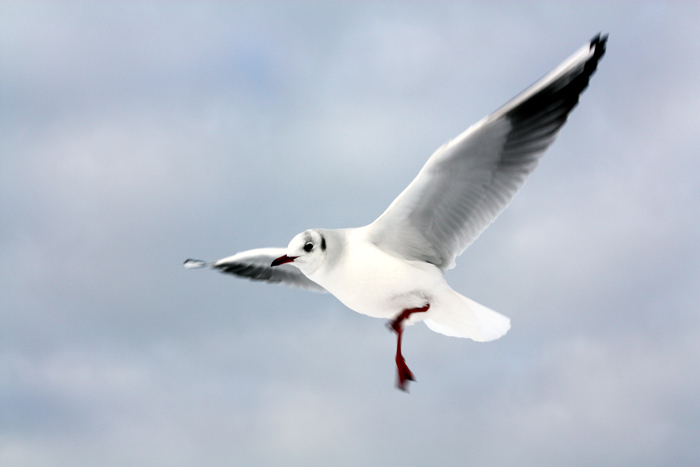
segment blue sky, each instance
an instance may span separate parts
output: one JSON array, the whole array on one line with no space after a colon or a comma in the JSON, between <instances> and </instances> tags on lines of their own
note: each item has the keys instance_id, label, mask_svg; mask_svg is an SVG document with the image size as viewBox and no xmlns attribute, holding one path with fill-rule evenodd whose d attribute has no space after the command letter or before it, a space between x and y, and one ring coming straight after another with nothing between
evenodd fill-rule
<instances>
[{"instance_id":1,"label":"blue sky","mask_svg":"<svg viewBox=\"0 0 700 467\"><path fill-rule=\"evenodd\" d=\"M53 3L1 2L0 7L0 287L0 454L3 466L367 465L624 466L698 465L700 422L700 117L700 6L695 2L497 3ZM447 278L455 290L512 318L512 330L502 339L485 345L435 334L421 324L407 329L403 352L418 381L407 395L394 389L394 338L380 321L350 312L333 297L181 268L188 256L214 260L252 247L285 246L296 233L312 227L339 228L365 225L375 219L414 177L433 150L534 82L600 31L610 33L608 52L569 121L513 203L459 259Z\"/></svg>"}]
</instances>

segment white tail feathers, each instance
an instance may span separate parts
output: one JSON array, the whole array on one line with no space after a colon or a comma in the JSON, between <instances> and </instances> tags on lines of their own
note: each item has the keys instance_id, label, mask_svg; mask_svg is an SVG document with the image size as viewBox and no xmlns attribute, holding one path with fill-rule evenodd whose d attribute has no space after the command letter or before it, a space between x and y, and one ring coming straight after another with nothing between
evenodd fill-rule
<instances>
[{"instance_id":1,"label":"white tail feathers","mask_svg":"<svg viewBox=\"0 0 700 467\"><path fill-rule=\"evenodd\" d=\"M455 300L431 311L431 316L423 321L431 330L451 337L467 337L479 342L495 340L505 335L510 328L510 319L455 292Z\"/></svg>"}]
</instances>

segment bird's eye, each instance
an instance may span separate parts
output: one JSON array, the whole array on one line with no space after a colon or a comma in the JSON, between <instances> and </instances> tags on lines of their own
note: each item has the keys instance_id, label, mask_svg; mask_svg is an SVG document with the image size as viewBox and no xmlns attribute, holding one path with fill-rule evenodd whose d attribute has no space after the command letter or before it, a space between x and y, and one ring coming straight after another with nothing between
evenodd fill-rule
<instances>
[{"instance_id":1,"label":"bird's eye","mask_svg":"<svg viewBox=\"0 0 700 467\"><path fill-rule=\"evenodd\" d=\"M313 248L314 247L313 243L310 242L305 244L303 249L307 252L310 252Z\"/></svg>"}]
</instances>

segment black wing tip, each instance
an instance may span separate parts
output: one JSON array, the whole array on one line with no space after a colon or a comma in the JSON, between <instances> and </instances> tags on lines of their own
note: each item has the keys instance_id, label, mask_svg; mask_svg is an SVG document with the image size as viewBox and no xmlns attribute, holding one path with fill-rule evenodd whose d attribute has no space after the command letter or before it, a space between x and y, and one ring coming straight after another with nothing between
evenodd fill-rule
<instances>
[{"instance_id":1,"label":"black wing tip","mask_svg":"<svg viewBox=\"0 0 700 467\"><path fill-rule=\"evenodd\" d=\"M271 268L266 266L244 263L224 263L226 264L217 265L216 267L221 273L230 274L256 281L265 281L274 283L283 281L281 277L275 277Z\"/></svg>"},{"instance_id":2,"label":"black wing tip","mask_svg":"<svg viewBox=\"0 0 700 467\"><path fill-rule=\"evenodd\" d=\"M183 264L184 267L190 269L204 268L210 266L210 263L206 263L208 262L202 260L194 259L188 258L190 259L185 260Z\"/></svg>"},{"instance_id":3,"label":"black wing tip","mask_svg":"<svg viewBox=\"0 0 700 467\"><path fill-rule=\"evenodd\" d=\"M603 34L599 33L591 39L590 44L590 49L594 51L594 57L599 58L605 54L607 41L608 37L608 34Z\"/></svg>"},{"instance_id":4,"label":"black wing tip","mask_svg":"<svg viewBox=\"0 0 700 467\"><path fill-rule=\"evenodd\" d=\"M595 73L598 63L606 52L606 47L608 35L599 33L590 40L590 49L593 53L591 57L587 61L585 65L585 73L590 77Z\"/></svg>"},{"instance_id":5,"label":"black wing tip","mask_svg":"<svg viewBox=\"0 0 700 467\"><path fill-rule=\"evenodd\" d=\"M513 126L506 142L507 152L513 151L514 160L510 161L507 157L502 159L503 163L521 164L527 162L527 158L523 159L524 154L528 156L536 152L541 154L551 143L573 108L577 105L580 96L587 87L591 76L595 73L599 62L604 53L608 35L599 34L590 39L589 48L589 54L574 66L564 71L546 86L517 106L511 109L506 115L510 120Z\"/></svg>"}]
</instances>

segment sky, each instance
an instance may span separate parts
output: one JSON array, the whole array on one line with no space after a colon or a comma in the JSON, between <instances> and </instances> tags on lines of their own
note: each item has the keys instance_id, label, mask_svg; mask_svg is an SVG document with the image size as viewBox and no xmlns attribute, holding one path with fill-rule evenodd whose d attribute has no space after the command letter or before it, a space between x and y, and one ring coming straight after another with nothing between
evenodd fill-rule
<instances>
[{"instance_id":1,"label":"sky","mask_svg":"<svg viewBox=\"0 0 700 467\"><path fill-rule=\"evenodd\" d=\"M700 464L700 109L700 9L698 2L483 2L364 2L127 3L0 2L0 462L4 467L179 466L591 466L692 466ZM438 335L420 323L404 333L404 355L417 380L406 394L395 389L394 338L382 321L352 312L330 295L247 281L205 270L184 270L185 258L219 259L251 248L285 245L305 228L358 227L372 222L415 176L434 149L498 107L560 63L599 32L609 33L608 51L563 130L511 205L460 258L446 278L455 290L511 318L512 330L497 342L481 343Z\"/></svg>"}]
</instances>

